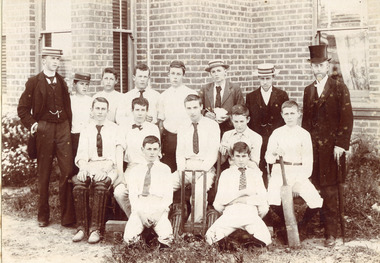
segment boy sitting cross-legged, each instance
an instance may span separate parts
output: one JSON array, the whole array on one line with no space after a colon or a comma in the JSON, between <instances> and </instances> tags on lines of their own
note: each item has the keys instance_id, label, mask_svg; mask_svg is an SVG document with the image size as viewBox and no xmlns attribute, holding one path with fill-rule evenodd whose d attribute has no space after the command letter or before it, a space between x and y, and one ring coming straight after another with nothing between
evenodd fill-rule
<instances>
[{"instance_id":1,"label":"boy sitting cross-legged","mask_svg":"<svg viewBox=\"0 0 380 263\"><path fill-rule=\"evenodd\" d=\"M160 140L155 136L147 136L144 140L142 146L142 150L144 154L146 162L139 164L132 168L128 182L129 196L131 207L131 214L125 228L124 237L124 241L129 245L138 241L140 235L145 227L153 227L158 236L158 240L160 244L160 248L164 248L170 246L173 238L173 233L171 224L168 218L169 207L172 202L173 194L172 177L170 168L165 164L160 162L158 158L160 151Z\"/></svg>"},{"instance_id":2,"label":"boy sitting cross-legged","mask_svg":"<svg viewBox=\"0 0 380 263\"><path fill-rule=\"evenodd\" d=\"M216 197L213 205L216 210L222 214L208 230L206 234L206 240L210 245L219 241L228 236L236 230L239 229L245 230L255 238L257 246L265 246L271 244L271 235L266 225L262 219L268 211L269 207L267 201L266 190L262 178L262 173L258 167L252 168L248 167L250 152L250 147L244 142L236 142L231 151L234 165L222 172L219 182Z\"/></svg>"}]
</instances>

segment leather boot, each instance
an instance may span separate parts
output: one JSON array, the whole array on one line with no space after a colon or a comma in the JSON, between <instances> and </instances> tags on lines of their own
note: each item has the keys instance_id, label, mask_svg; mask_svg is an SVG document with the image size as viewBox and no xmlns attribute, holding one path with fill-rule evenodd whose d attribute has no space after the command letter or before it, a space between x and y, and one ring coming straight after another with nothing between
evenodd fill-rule
<instances>
[{"instance_id":1,"label":"leather boot","mask_svg":"<svg viewBox=\"0 0 380 263\"><path fill-rule=\"evenodd\" d=\"M84 182L83 184L79 184L75 185L73 190L74 202L76 216L77 228L77 232L82 231L84 235L76 235L73 237L73 241L76 242L80 241L88 234L89 226L88 222L89 202L89 191L87 186L86 186Z\"/></svg>"},{"instance_id":2,"label":"leather boot","mask_svg":"<svg viewBox=\"0 0 380 263\"><path fill-rule=\"evenodd\" d=\"M298 224L298 228L301 240L304 240L307 236L307 225L315 215L315 214L319 212L320 209L318 208L310 209L312 208L307 207L302 219Z\"/></svg>"}]
</instances>

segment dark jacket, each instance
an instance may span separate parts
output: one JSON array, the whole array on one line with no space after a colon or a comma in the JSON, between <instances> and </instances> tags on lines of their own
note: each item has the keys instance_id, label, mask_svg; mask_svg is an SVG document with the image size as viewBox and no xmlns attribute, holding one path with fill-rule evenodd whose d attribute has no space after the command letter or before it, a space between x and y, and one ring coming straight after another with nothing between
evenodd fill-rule
<instances>
[{"instance_id":1,"label":"dark jacket","mask_svg":"<svg viewBox=\"0 0 380 263\"><path fill-rule=\"evenodd\" d=\"M46 107L47 89L50 87L45 78L43 72L42 72L30 78L29 78L25 85L25 89L20 98L19 103L17 108L18 116L20 117L21 121L28 130L34 123L39 121L42 116L46 111ZM57 72L56 76L57 82L59 82L62 88L62 94L64 109L67 115L71 127L72 115L70 98L67 85L62 76L60 76Z\"/></svg>"},{"instance_id":2,"label":"dark jacket","mask_svg":"<svg viewBox=\"0 0 380 263\"><path fill-rule=\"evenodd\" d=\"M230 113L233 106L239 104L244 104L244 97L240 88L238 84L231 83L227 78L223 96L222 94L221 106ZM200 89L199 96L201 97L204 109L213 110L215 106L214 97L214 83L210 83Z\"/></svg>"},{"instance_id":3,"label":"dark jacket","mask_svg":"<svg viewBox=\"0 0 380 263\"><path fill-rule=\"evenodd\" d=\"M248 94L246 98L246 106L248 107L250 114L250 121L248 124L249 128L253 130L259 134L263 137L263 141L267 141L272 132L277 128L283 126L285 123L281 115L281 106L285 101L289 100L288 96L286 92L277 88L273 87L270 99L267 106L265 104L260 91L260 88ZM264 108L268 106L267 111L268 114L264 114Z\"/></svg>"},{"instance_id":4,"label":"dark jacket","mask_svg":"<svg viewBox=\"0 0 380 263\"><path fill-rule=\"evenodd\" d=\"M321 186L328 185L333 185L340 181L337 176L337 166L333 156L334 146L338 146L347 150L349 149L351 135L353 127L353 115L349 92L345 84L329 77L322 93L318 101L314 102L315 100L316 88L313 83L306 87L304 91L303 104L303 112L302 127L309 131L312 137L314 153L314 162L316 165L313 170L313 176L316 176L317 181Z\"/></svg>"}]
</instances>

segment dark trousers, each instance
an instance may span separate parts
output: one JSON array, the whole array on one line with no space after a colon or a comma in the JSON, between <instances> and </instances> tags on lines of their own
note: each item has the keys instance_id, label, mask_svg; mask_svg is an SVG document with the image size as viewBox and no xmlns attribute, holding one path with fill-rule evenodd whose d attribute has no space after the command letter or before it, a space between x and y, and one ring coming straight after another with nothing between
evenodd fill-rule
<instances>
[{"instance_id":1,"label":"dark trousers","mask_svg":"<svg viewBox=\"0 0 380 263\"><path fill-rule=\"evenodd\" d=\"M79 169L75 164L75 158L77 153L79 141L80 133L71 133L71 142L72 146L73 160L73 176L79 173Z\"/></svg>"},{"instance_id":2,"label":"dark trousers","mask_svg":"<svg viewBox=\"0 0 380 263\"><path fill-rule=\"evenodd\" d=\"M337 237L337 231L339 227L339 218L338 189L338 185L334 185L330 186L320 186L321 196L324 200L321 212L321 219L324 225L325 231L325 236L326 238L330 236Z\"/></svg>"},{"instance_id":3,"label":"dark trousers","mask_svg":"<svg viewBox=\"0 0 380 263\"><path fill-rule=\"evenodd\" d=\"M171 168L171 172L177 171L176 156L177 138L177 134L172 133L164 129L162 135L161 142L162 140L162 155L161 162L165 163L166 164Z\"/></svg>"},{"instance_id":4,"label":"dark trousers","mask_svg":"<svg viewBox=\"0 0 380 263\"><path fill-rule=\"evenodd\" d=\"M39 121L38 125L36 141L37 149L37 166L39 193L38 210L38 221L43 222L49 220L50 213L49 204L49 187L50 177L52 170L53 158L57 156L58 165L60 170L59 187L59 197L61 212L61 224L64 225L75 223L75 216L72 192L72 185L68 183L68 179L72 177L73 158L69 122L67 121L60 123L52 123L44 121Z\"/></svg>"}]
</instances>

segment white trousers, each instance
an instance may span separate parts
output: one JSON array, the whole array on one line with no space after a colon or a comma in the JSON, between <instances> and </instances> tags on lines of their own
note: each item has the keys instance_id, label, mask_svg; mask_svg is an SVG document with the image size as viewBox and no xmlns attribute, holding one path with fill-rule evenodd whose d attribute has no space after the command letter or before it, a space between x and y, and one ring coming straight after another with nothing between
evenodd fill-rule
<instances>
[{"instance_id":1,"label":"white trousers","mask_svg":"<svg viewBox=\"0 0 380 263\"><path fill-rule=\"evenodd\" d=\"M128 244L136 243L139 239L139 235L141 234L145 227L142 222L140 218L136 212L133 212L127 222L124 233L123 240ZM158 241L161 243L169 246L172 242L173 238L173 233L172 226L168 218L168 212L164 212L159 220L152 226L154 230L158 236Z\"/></svg>"},{"instance_id":2,"label":"white trousers","mask_svg":"<svg viewBox=\"0 0 380 263\"><path fill-rule=\"evenodd\" d=\"M206 240L208 244L212 244L228 236L236 230L241 229L246 231L253 236L267 245L271 244L271 236L269 231L266 225L263 221L258 214L257 207L252 205L242 204L237 203L226 207L221 217L219 217L209 229L206 233Z\"/></svg>"},{"instance_id":3,"label":"white trousers","mask_svg":"<svg viewBox=\"0 0 380 263\"><path fill-rule=\"evenodd\" d=\"M196 179L195 194L194 220L196 222L200 222L202 218L203 212L203 202L202 204L203 198L203 177L204 176L197 172L196 177L200 177ZM177 171L173 173L173 191L180 189L182 181L182 172L181 174ZM215 175L215 169L213 168L205 174L207 178L206 185L206 191L207 191L211 188ZM188 171L185 175L185 185L191 184L192 180L192 173ZM206 198L207 200L207 196L206 194ZM190 216L189 219L191 218Z\"/></svg>"},{"instance_id":4,"label":"white trousers","mask_svg":"<svg viewBox=\"0 0 380 263\"><path fill-rule=\"evenodd\" d=\"M311 209L316 208L322 207L323 200L319 194L315 187L308 178L303 177L302 172L301 166L285 165L286 172L286 176L288 185L292 186L293 191L297 191ZM273 164L272 175L269 180L268 187L268 203L271 205L281 205L281 187L283 183L280 165L278 164Z\"/></svg>"}]
</instances>

